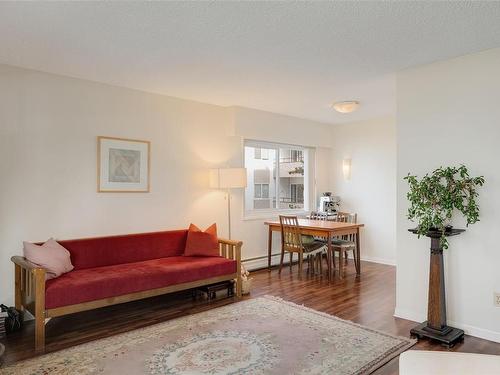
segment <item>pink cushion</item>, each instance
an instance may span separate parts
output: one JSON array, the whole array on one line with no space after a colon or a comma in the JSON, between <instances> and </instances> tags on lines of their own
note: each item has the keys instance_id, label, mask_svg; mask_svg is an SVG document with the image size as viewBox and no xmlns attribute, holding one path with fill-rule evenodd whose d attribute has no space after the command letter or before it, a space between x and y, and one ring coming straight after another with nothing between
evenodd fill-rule
<instances>
[{"instance_id":1,"label":"pink cushion","mask_svg":"<svg viewBox=\"0 0 500 375\"><path fill-rule=\"evenodd\" d=\"M203 232L199 228L193 224L190 224L188 231L184 256L220 256L218 241L216 224L215 223L212 225Z\"/></svg>"},{"instance_id":2,"label":"pink cushion","mask_svg":"<svg viewBox=\"0 0 500 375\"><path fill-rule=\"evenodd\" d=\"M65 273L70 271L74 268L71 262L69 251L59 244L58 242L51 238L42 245L38 245L28 242L23 242L23 252L26 259L32 263L40 267L45 268L47 272L46 279L56 278Z\"/></svg>"}]
</instances>

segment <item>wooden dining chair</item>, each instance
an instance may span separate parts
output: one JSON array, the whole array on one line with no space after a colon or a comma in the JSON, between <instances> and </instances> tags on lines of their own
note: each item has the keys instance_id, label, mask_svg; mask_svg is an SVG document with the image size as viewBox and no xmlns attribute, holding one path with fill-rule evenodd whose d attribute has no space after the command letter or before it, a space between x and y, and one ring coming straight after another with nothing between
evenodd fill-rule
<instances>
[{"instance_id":1,"label":"wooden dining chair","mask_svg":"<svg viewBox=\"0 0 500 375\"><path fill-rule=\"evenodd\" d=\"M332 215L328 215L328 213L322 212L313 211L309 214L309 218L312 220L320 220L327 221L329 220L334 221L336 217ZM316 240L323 242L327 247L328 243L328 238L326 237L315 237ZM329 264L328 260L328 256L326 257L328 265L328 268L332 267L335 268L335 261L334 257L332 257L332 261L333 265ZM322 257L321 255L320 262L322 262Z\"/></svg>"},{"instance_id":2,"label":"wooden dining chair","mask_svg":"<svg viewBox=\"0 0 500 375\"><path fill-rule=\"evenodd\" d=\"M339 272L343 265L343 257L346 265L348 262L348 251L352 251L355 265L357 273L359 272L358 267L358 263L356 260L357 255L356 248L357 244L356 239L354 234L341 236L333 239L332 240L333 258L334 266L335 268L335 252L339 252ZM334 220L338 222L353 223L353 224L357 223L357 213L338 212Z\"/></svg>"},{"instance_id":3,"label":"wooden dining chair","mask_svg":"<svg viewBox=\"0 0 500 375\"><path fill-rule=\"evenodd\" d=\"M312 211L309 216L309 219L314 220L328 220L328 214L324 212L322 212Z\"/></svg>"},{"instance_id":4,"label":"wooden dining chair","mask_svg":"<svg viewBox=\"0 0 500 375\"><path fill-rule=\"evenodd\" d=\"M293 254L297 252L299 261L299 275L301 275L303 270L303 265L304 255L306 256L309 262L309 270L313 271L314 267L313 263L314 256L325 251L326 247L325 243L316 240L309 235L306 242L305 239L301 232L297 217L280 215L279 217L281 226L281 236L282 248L280 260L279 272L280 274L283 266L284 256L287 251L290 255L290 270L292 270L293 260Z\"/></svg>"}]
</instances>

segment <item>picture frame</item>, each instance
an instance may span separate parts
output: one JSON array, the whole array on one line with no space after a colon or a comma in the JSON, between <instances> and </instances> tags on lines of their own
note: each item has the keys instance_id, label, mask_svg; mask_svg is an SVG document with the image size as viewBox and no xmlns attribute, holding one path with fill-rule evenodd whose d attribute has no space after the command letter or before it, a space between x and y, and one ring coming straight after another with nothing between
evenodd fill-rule
<instances>
[{"instance_id":1,"label":"picture frame","mask_svg":"<svg viewBox=\"0 0 500 375\"><path fill-rule=\"evenodd\" d=\"M144 193L150 191L150 141L102 136L97 136L97 192L127 192Z\"/></svg>"}]
</instances>

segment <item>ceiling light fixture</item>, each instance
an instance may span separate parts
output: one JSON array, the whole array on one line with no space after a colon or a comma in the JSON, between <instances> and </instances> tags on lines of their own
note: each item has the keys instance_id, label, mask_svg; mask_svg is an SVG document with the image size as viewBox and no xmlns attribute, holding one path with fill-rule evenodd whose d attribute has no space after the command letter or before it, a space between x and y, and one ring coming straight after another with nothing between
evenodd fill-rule
<instances>
[{"instance_id":1,"label":"ceiling light fixture","mask_svg":"<svg viewBox=\"0 0 500 375\"><path fill-rule=\"evenodd\" d=\"M355 101L353 100L351 101L345 101L337 102L332 105L333 107L337 112L345 114L354 112L359 106L359 101Z\"/></svg>"}]
</instances>

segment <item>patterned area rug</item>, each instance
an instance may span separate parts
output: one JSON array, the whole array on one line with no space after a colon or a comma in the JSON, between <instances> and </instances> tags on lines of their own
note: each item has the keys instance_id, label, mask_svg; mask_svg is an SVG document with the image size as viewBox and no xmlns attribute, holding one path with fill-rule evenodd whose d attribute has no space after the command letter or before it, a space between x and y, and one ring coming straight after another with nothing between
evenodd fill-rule
<instances>
[{"instance_id":1,"label":"patterned area rug","mask_svg":"<svg viewBox=\"0 0 500 375\"><path fill-rule=\"evenodd\" d=\"M21 362L0 370L0 374L16 375L109 374L149 374L153 375L206 374L368 374L413 345L416 340L388 335L275 297L266 296L236 303L89 343Z\"/></svg>"}]
</instances>

